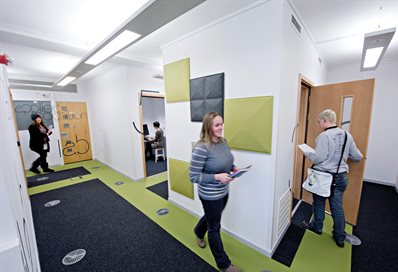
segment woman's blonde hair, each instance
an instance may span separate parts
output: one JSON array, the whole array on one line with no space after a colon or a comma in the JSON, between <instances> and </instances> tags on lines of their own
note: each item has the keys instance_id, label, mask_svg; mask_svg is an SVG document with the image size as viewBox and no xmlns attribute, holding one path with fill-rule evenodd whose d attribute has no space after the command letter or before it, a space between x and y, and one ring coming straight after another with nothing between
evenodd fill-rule
<instances>
[{"instance_id":1,"label":"woman's blonde hair","mask_svg":"<svg viewBox=\"0 0 398 272\"><path fill-rule=\"evenodd\" d=\"M331 123L336 123L336 114L333 110L329 109L325 109L325 110L320 113L319 113L318 117L318 121L322 120L322 119L327 121Z\"/></svg>"},{"instance_id":2,"label":"woman's blonde hair","mask_svg":"<svg viewBox=\"0 0 398 272\"><path fill-rule=\"evenodd\" d=\"M212 132L213 123L214 119L218 116L222 117L219 113L215 112L208 112L208 114L207 112L203 118L202 125L202 126L199 143L200 142L204 143L207 145L213 144L214 143L213 138L213 130ZM219 143L223 142L223 138L219 137L217 140L218 144Z\"/></svg>"}]
</instances>

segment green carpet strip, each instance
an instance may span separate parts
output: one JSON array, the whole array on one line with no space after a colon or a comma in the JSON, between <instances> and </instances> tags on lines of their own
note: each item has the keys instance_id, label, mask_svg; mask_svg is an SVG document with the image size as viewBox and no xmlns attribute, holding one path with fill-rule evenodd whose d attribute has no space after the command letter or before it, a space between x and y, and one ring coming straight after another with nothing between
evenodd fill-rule
<instances>
[{"instance_id":1,"label":"green carpet strip","mask_svg":"<svg viewBox=\"0 0 398 272\"><path fill-rule=\"evenodd\" d=\"M193 229L197 222L198 218L174 205L145 188L167 180L167 172L161 173L138 182L132 180L97 161L94 160L54 167L55 170L60 170L83 166L92 173L74 182L76 183L85 182L97 178L155 222L175 238L204 260L216 268L214 260L209 247L202 249L197 246L193 233ZM294 271L316 272L321 271L326 272L330 271L349 272L351 265L351 246L347 244L343 249L337 247L331 237L332 225L332 218L328 214L325 221L324 233L320 236L310 232L306 232L290 268L262 254L223 232L222 237L225 249L233 263L246 272L252 272L268 270L273 272ZM71 185L70 181L60 181L27 189L30 195ZM169 208L169 214L165 216L159 216L155 213L162 208ZM124 181L124 185L118 186L114 185L115 181ZM352 227L347 225L346 231L352 234Z\"/></svg>"}]
</instances>

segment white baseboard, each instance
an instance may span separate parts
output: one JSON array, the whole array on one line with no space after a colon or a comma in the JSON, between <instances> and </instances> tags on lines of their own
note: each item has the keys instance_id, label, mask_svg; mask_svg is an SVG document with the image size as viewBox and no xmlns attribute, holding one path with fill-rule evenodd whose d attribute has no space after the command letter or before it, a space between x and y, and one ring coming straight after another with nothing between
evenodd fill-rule
<instances>
[{"instance_id":1,"label":"white baseboard","mask_svg":"<svg viewBox=\"0 0 398 272\"><path fill-rule=\"evenodd\" d=\"M223 231L231 236L237 240L248 246L262 254L270 258L271 258L272 254L272 253L259 247L255 245L243 238L226 229L223 227L221 227L222 231ZM191 214L197 218L199 219L200 217L200 215L196 214L195 213L170 199L168 201L179 208Z\"/></svg>"},{"instance_id":2,"label":"white baseboard","mask_svg":"<svg viewBox=\"0 0 398 272\"><path fill-rule=\"evenodd\" d=\"M373 180L369 179L364 179L364 182L374 183L377 184L389 186L395 186L395 184L384 181Z\"/></svg>"},{"instance_id":3,"label":"white baseboard","mask_svg":"<svg viewBox=\"0 0 398 272\"><path fill-rule=\"evenodd\" d=\"M134 178L127 175L114 168L108 164L104 162L103 161L96 158L97 159L93 159L105 165L110 168L114 171L127 178L135 182L139 182L144 180L144 177L138 179L134 179Z\"/></svg>"},{"instance_id":4,"label":"white baseboard","mask_svg":"<svg viewBox=\"0 0 398 272\"><path fill-rule=\"evenodd\" d=\"M282 235L280 235L273 248L272 249L271 254L272 255L268 256L270 259L275 252L283 238L286 233L288 229L291 224L291 223L287 225L284 230L283 229Z\"/></svg>"}]
</instances>

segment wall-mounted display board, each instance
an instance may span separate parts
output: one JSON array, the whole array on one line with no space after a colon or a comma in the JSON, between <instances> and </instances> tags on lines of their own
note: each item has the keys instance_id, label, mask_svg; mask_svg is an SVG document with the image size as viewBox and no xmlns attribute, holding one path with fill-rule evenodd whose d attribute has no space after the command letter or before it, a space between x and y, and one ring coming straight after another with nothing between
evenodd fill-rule
<instances>
[{"instance_id":1,"label":"wall-mounted display board","mask_svg":"<svg viewBox=\"0 0 398 272\"><path fill-rule=\"evenodd\" d=\"M224 123L225 137L228 141L229 146L234 149L240 149L271 154L272 134L273 106L273 96L265 96L263 97L257 97L234 99L226 99L225 102Z\"/></svg>"},{"instance_id":2,"label":"wall-mounted display board","mask_svg":"<svg viewBox=\"0 0 398 272\"><path fill-rule=\"evenodd\" d=\"M61 152L62 152L65 164L87 160L91 160L92 158L91 144L90 137L87 111L85 102L56 102L57 112L61 138Z\"/></svg>"},{"instance_id":3,"label":"wall-mounted display board","mask_svg":"<svg viewBox=\"0 0 398 272\"><path fill-rule=\"evenodd\" d=\"M18 130L28 130L29 125L32 123L32 115L37 114L41 116L44 123L47 127L51 128L54 126L53 119L53 109L50 101L29 101L15 100L14 105L16 116Z\"/></svg>"},{"instance_id":4,"label":"wall-mounted display board","mask_svg":"<svg viewBox=\"0 0 398 272\"><path fill-rule=\"evenodd\" d=\"M168 103L173 102L185 102L190 101L189 89L190 87L190 62L189 57L176 62L170 63L164 66L164 82L165 86L166 100Z\"/></svg>"},{"instance_id":5,"label":"wall-mounted display board","mask_svg":"<svg viewBox=\"0 0 398 272\"><path fill-rule=\"evenodd\" d=\"M204 115L208 112L217 112L223 116L224 112L224 73L220 73L213 75L207 76L194 79L191 79L190 84L190 99L191 121L196 122L202 122Z\"/></svg>"},{"instance_id":6,"label":"wall-mounted display board","mask_svg":"<svg viewBox=\"0 0 398 272\"><path fill-rule=\"evenodd\" d=\"M193 183L189 179L189 162L187 162L171 158L167 158L169 159L169 175L170 189L173 191L183 195L191 199L194 199L194 192Z\"/></svg>"}]
</instances>

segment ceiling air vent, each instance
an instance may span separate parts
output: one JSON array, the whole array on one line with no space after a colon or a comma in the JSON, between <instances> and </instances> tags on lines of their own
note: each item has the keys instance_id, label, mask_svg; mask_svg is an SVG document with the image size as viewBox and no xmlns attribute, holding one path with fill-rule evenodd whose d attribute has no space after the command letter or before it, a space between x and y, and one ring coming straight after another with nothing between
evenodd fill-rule
<instances>
[{"instance_id":1,"label":"ceiling air vent","mask_svg":"<svg viewBox=\"0 0 398 272\"><path fill-rule=\"evenodd\" d=\"M291 21L293 25L298 32L299 33L301 34L301 27L300 25L294 16L293 14L291 17Z\"/></svg>"}]
</instances>

